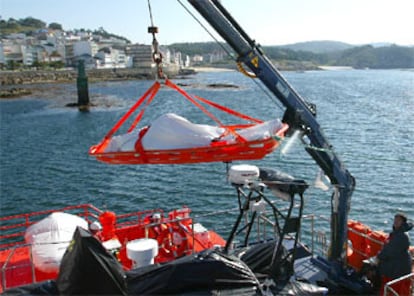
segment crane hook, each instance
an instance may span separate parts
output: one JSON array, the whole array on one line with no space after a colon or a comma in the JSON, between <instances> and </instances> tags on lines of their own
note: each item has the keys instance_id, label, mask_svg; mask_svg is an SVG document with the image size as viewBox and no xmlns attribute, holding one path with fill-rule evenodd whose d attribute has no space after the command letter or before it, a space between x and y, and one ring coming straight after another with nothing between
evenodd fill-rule
<instances>
[{"instance_id":1,"label":"crane hook","mask_svg":"<svg viewBox=\"0 0 414 296\"><path fill-rule=\"evenodd\" d=\"M163 57L161 52L159 49L159 44L156 38L156 34L159 32L158 27L154 26L153 20L152 11L150 3L150 0L148 0L148 5L151 23L151 26L148 27L148 33L153 35L153 40L152 45L153 49L152 58L156 65L157 69L157 75L159 79L161 79L168 78L164 75L163 71L162 66L162 61Z\"/></svg>"}]
</instances>

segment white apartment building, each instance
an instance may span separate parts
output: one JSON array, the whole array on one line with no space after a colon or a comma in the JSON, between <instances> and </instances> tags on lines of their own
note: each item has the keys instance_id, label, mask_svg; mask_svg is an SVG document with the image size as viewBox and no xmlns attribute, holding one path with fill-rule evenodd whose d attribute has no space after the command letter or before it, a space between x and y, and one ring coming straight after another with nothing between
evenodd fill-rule
<instances>
[{"instance_id":1,"label":"white apartment building","mask_svg":"<svg viewBox=\"0 0 414 296\"><path fill-rule=\"evenodd\" d=\"M4 49L3 44L4 43L0 42L0 65L3 64L3 65L7 63L6 62L4 54Z\"/></svg>"},{"instance_id":2,"label":"white apartment building","mask_svg":"<svg viewBox=\"0 0 414 296\"><path fill-rule=\"evenodd\" d=\"M216 51L211 54L209 54L209 62L212 63L216 62L221 61L223 60L225 56L225 52L223 51Z\"/></svg>"},{"instance_id":3,"label":"white apartment building","mask_svg":"<svg viewBox=\"0 0 414 296\"><path fill-rule=\"evenodd\" d=\"M174 64L178 65L179 67L183 67L183 63L182 56L181 52L176 52L174 55Z\"/></svg>"},{"instance_id":4,"label":"white apartment building","mask_svg":"<svg viewBox=\"0 0 414 296\"><path fill-rule=\"evenodd\" d=\"M95 42L91 41L78 41L73 44L73 53L75 57L77 56L81 56L88 55L92 57L96 55L98 52L98 46Z\"/></svg>"},{"instance_id":5,"label":"white apartment building","mask_svg":"<svg viewBox=\"0 0 414 296\"><path fill-rule=\"evenodd\" d=\"M89 68L119 68L134 67L143 69L144 72L153 73L155 70L155 64L152 57L153 49L151 45L137 44L126 44L126 40L111 37L109 38L104 38L100 36L93 36L88 32L83 32L79 31L73 32L67 32L56 30L39 30L32 36L28 36L22 33L9 35L0 41L0 63L6 65L11 61L19 64L30 65L36 62L50 62L63 61L66 65L75 66L80 59L85 61L85 66ZM163 62L166 68L174 69L183 66L183 56L179 52L172 54L168 47L160 46L160 49L163 55ZM189 59L187 56L185 65L189 65Z\"/></svg>"},{"instance_id":6,"label":"white apartment building","mask_svg":"<svg viewBox=\"0 0 414 296\"><path fill-rule=\"evenodd\" d=\"M152 46L150 45L137 44L133 44L126 47L126 54L132 57L132 67L139 68L148 69L149 72L152 68L155 68L155 63L153 62L152 55Z\"/></svg>"},{"instance_id":7,"label":"white apartment building","mask_svg":"<svg viewBox=\"0 0 414 296\"><path fill-rule=\"evenodd\" d=\"M35 62L49 62L49 55L43 46L39 45L35 45L28 43L22 42L11 39L3 39L0 44L0 63L6 64L10 61L21 63L24 65L30 66Z\"/></svg>"},{"instance_id":8,"label":"white apartment building","mask_svg":"<svg viewBox=\"0 0 414 296\"><path fill-rule=\"evenodd\" d=\"M21 45L21 49L23 64L26 65L32 65L37 59L36 48L32 46Z\"/></svg>"},{"instance_id":9,"label":"white apartment building","mask_svg":"<svg viewBox=\"0 0 414 296\"><path fill-rule=\"evenodd\" d=\"M187 55L185 56L184 67L190 67L191 65L191 60L189 55Z\"/></svg>"},{"instance_id":10,"label":"white apartment building","mask_svg":"<svg viewBox=\"0 0 414 296\"><path fill-rule=\"evenodd\" d=\"M202 55L194 55L192 60L193 60L194 63L199 63L203 62L204 59Z\"/></svg>"},{"instance_id":11,"label":"white apartment building","mask_svg":"<svg viewBox=\"0 0 414 296\"><path fill-rule=\"evenodd\" d=\"M19 42L18 43L14 41L6 39L7 40L2 40L2 44L1 48L2 50L2 54L6 64L8 61L19 62L23 62L22 46L25 46Z\"/></svg>"},{"instance_id":12,"label":"white apartment building","mask_svg":"<svg viewBox=\"0 0 414 296\"><path fill-rule=\"evenodd\" d=\"M81 37L76 35L70 34L66 34L64 38L66 43L72 43L74 42L81 41Z\"/></svg>"},{"instance_id":13,"label":"white apartment building","mask_svg":"<svg viewBox=\"0 0 414 296\"><path fill-rule=\"evenodd\" d=\"M97 68L126 68L128 65L128 59L124 51L116 49L109 47L105 47L101 49L100 49L96 55L95 56L97 59Z\"/></svg>"}]
</instances>

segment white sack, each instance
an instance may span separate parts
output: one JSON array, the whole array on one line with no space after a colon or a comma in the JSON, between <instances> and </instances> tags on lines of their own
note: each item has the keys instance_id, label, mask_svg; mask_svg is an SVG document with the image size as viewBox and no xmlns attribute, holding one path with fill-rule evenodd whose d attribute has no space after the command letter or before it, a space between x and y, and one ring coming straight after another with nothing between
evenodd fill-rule
<instances>
[{"instance_id":1,"label":"white sack","mask_svg":"<svg viewBox=\"0 0 414 296\"><path fill-rule=\"evenodd\" d=\"M105 152L130 151L134 151L135 149L135 144L139 136L139 130L135 129L134 130L128 133L112 137L107 147L105 148Z\"/></svg>"},{"instance_id":2,"label":"white sack","mask_svg":"<svg viewBox=\"0 0 414 296\"><path fill-rule=\"evenodd\" d=\"M71 214L59 212L55 212L26 229L25 238L26 243L32 244L32 256L35 267L44 272L57 272L59 269L60 263L78 225L79 226L88 229L88 225L87 221L80 217Z\"/></svg>"},{"instance_id":3,"label":"white sack","mask_svg":"<svg viewBox=\"0 0 414 296\"><path fill-rule=\"evenodd\" d=\"M239 135L248 141L252 141L264 139L274 136L282 127L282 122L278 119L274 119L276 120L267 121L260 124L254 125L254 126L237 131ZM233 134L229 134L221 139L230 143L235 141Z\"/></svg>"},{"instance_id":4,"label":"white sack","mask_svg":"<svg viewBox=\"0 0 414 296\"><path fill-rule=\"evenodd\" d=\"M172 113L168 113L157 118L151 125L148 131L142 139L142 145L145 150L170 149L178 149L209 146L212 140L219 137L226 129L208 125L195 124L180 116Z\"/></svg>"},{"instance_id":5,"label":"white sack","mask_svg":"<svg viewBox=\"0 0 414 296\"><path fill-rule=\"evenodd\" d=\"M181 149L199 147L208 147L212 140L220 137L224 133L225 129L220 127L201 124L195 124L180 116L172 113L168 113L161 116L154 121L142 139L142 145L145 150L158 150ZM265 139L275 135L282 126L281 120L275 119L236 132L248 141ZM134 151L139 132L137 129L129 133L113 137L104 152L129 151ZM234 143L235 139L233 134L230 133L221 139L230 143Z\"/></svg>"}]
</instances>

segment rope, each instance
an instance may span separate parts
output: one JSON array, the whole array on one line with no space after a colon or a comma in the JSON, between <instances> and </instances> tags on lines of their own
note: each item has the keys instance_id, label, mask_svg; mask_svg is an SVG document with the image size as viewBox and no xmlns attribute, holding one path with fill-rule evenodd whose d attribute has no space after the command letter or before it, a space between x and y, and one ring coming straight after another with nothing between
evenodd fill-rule
<instances>
[{"instance_id":1,"label":"rope","mask_svg":"<svg viewBox=\"0 0 414 296\"><path fill-rule=\"evenodd\" d=\"M152 53L153 61L156 63L157 67L157 77L161 79L167 78L163 72L162 65L162 58L163 58L162 54L159 50L159 44L156 38L156 33L158 33L158 27L154 26L152 11L150 0L148 0L148 6L150 17L151 25L148 29L148 33L152 34L153 38L152 47L153 45L153 55Z\"/></svg>"},{"instance_id":2,"label":"rope","mask_svg":"<svg viewBox=\"0 0 414 296\"><path fill-rule=\"evenodd\" d=\"M201 110L222 128L223 125L219 119L217 118L210 112L200 104L191 97L186 91L179 87L171 81L168 79L166 79L165 84L168 87L175 90Z\"/></svg>"},{"instance_id":3,"label":"rope","mask_svg":"<svg viewBox=\"0 0 414 296\"><path fill-rule=\"evenodd\" d=\"M143 102L147 99L147 97L153 94L157 93L160 87L161 86L159 82L155 82L143 95L130 109L127 113L126 112L123 116L114 126L107 134L104 139L110 139L116 132L124 123L134 112L134 111L138 109Z\"/></svg>"},{"instance_id":4,"label":"rope","mask_svg":"<svg viewBox=\"0 0 414 296\"><path fill-rule=\"evenodd\" d=\"M177 0L177 1L186 11L210 36L226 53L238 66L239 67L237 60L237 58L235 58L233 53L231 52L220 42L218 40L198 18L183 4L181 0ZM254 82L259 88L272 102L276 107L283 111L284 109L279 101L265 89L263 85L259 83L259 81L248 75L246 75L247 77L252 78ZM240 69L238 70L244 74L244 72ZM245 69L243 69L245 72L249 74ZM255 76L254 74L251 75Z\"/></svg>"},{"instance_id":5,"label":"rope","mask_svg":"<svg viewBox=\"0 0 414 296\"><path fill-rule=\"evenodd\" d=\"M129 132L133 131L138 123L139 123L143 116L147 107L149 106L157 93L161 85L158 84L151 93L149 98L148 98L146 103L144 107L142 108L137 116L129 128L127 132Z\"/></svg>"},{"instance_id":6,"label":"rope","mask_svg":"<svg viewBox=\"0 0 414 296\"><path fill-rule=\"evenodd\" d=\"M254 121L257 123L262 123L262 121L248 116L215 103L197 96L194 98L189 95L186 91L179 87L170 80L166 78L165 85L177 91L202 111L214 121L221 127L225 127L217 117L216 117L199 103L195 99L196 99L201 101L220 110L243 119L248 120ZM230 126L226 126L226 131L223 136L230 132L234 136L237 141L245 143L247 141L235 131L235 128L231 128Z\"/></svg>"},{"instance_id":7,"label":"rope","mask_svg":"<svg viewBox=\"0 0 414 296\"><path fill-rule=\"evenodd\" d=\"M154 25L152 11L151 7L150 0L148 0L148 7L150 16L151 26L154 27Z\"/></svg>"},{"instance_id":8,"label":"rope","mask_svg":"<svg viewBox=\"0 0 414 296\"><path fill-rule=\"evenodd\" d=\"M232 115L238 117L247 121L250 121L258 123L263 123L263 121L246 115L219 104L201 97L194 95L194 99L195 98L217 109Z\"/></svg>"},{"instance_id":9,"label":"rope","mask_svg":"<svg viewBox=\"0 0 414 296\"><path fill-rule=\"evenodd\" d=\"M236 59L232 53L221 43L218 40L207 28L208 27L204 26L202 22L180 1L182 0L177 0L177 1L187 12L191 16L192 16L195 21L209 34L212 38L227 54L227 55L233 59L233 61L236 61Z\"/></svg>"}]
</instances>

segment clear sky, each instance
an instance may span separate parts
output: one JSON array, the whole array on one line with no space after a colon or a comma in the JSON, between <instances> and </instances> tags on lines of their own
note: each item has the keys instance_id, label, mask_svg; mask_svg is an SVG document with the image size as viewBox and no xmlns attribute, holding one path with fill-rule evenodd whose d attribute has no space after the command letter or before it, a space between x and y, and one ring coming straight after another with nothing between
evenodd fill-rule
<instances>
[{"instance_id":1,"label":"clear sky","mask_svg":"<svg viewBox=\"0 0 414 296\"><path fill-rule=\"evenodd\" d=\"M363 44L381 42L389 42L401 45L414 45L414 0L249 0L221 0L222 4L227 8L250 36L262 45L278 45L317 40L332 40L355 44ZM3 20L24 18L29 16L43 20L47 23L56 22L62 25L65 30L82 28L94 30L103 27L106 31L126 37L134 43L150 43L152 39L147 30L150 20L148 9L148 0L119 0L115 1L89 0L0 0L0 15ZM189 42L212 41L211 37L199 25L182 7L176 0L151 0L154 22L160 31L157 37L160 43L166 45L176 42ZM186 0L180 1L189 6Z\"/></svg>"}]
</instances>

